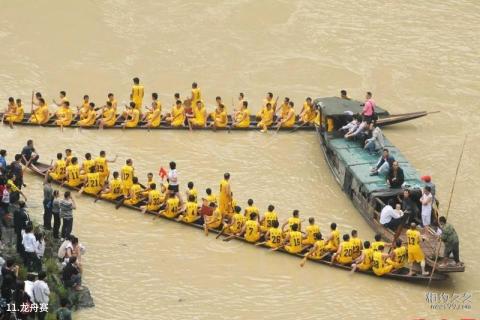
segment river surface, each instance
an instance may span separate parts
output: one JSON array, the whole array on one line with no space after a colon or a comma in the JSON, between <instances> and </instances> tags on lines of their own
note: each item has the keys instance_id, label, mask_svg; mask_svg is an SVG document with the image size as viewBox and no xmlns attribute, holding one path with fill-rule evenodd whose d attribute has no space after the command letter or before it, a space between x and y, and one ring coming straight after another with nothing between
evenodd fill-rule
<instances>
[{"instance_id":1,"label":"river surface","mask_svg":"<svg viewBox=\"0 0 480 320\"><path fill-rule=\"evenodd\" d=\"M188 94L192 80L200 84L210 108L218 94L228 103L242 90L256 111L266 91L295 100L298 112L304 97L333 96L345 88L353 98L362 99L366 90L372 91L378 104L395 114L420 110L442 111L419 120L385 129L385 133L422 174L432 174L444 210L447 206L464 137L468 136L449 215L461 238L461 258L467 263L467 271L431 288L348 273L308 262L302 270L297 259L233 241L226 243L184 226L146 216L79 196L73 231L88 249L84 259L84 282L92 291L97 307L76 313L76 319L414 319L422 317L429 319L479 317L478 205L480 182L479 111L480 91L480 1L297 1L250 0L224 1L124 1L12 1L0 0L0 100L4 105L9 96L23 98L28 112L31 90L41 91L49 102L65 89L72 103L78 105L86 92L96 103L104 103L107 92L114 92L120 102L127 101L132 77L139 76L145 85L147 98L156 90L165 108L173 103L173 93ZM32 137L43 160L49 163L56 153L70 146L77 155L105 150L111 158L118 153L118 162L110 167L117 168L131 157L140 178L173 160L177 160L182 187L192 179L202 194L207 186L216 190L224 172L231 172L234 197L243 205L251 196L262 210L272 202L283 219L294 209L299 209L303 218L315 217L325 232L334 220L342 232L357 228L362 239L372 239L373 233L338 187L328 169L314 133L279 134L251 132L227 132L139 131L89 131L0 127L1 147L9 150L9 160ZM434 311L424 297L428 292L473 294L469 311ZM27 172L30 214L41 219L41 181Z\"/></svg>"}]
</instances>

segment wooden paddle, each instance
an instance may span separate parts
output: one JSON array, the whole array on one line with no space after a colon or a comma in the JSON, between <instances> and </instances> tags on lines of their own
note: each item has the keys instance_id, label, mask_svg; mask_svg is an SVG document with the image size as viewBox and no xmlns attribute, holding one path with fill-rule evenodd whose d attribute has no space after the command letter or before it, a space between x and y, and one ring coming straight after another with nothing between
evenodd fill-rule
<instances>
[{"instance_id":1,"label":"wooden paddle","mask_svg":"<svg viewBox=\"0 0 480 320\"><path fill-rule=\"evenodd\" d=\"M281 248L285 247L285 244L282 245L275 248L273 248L269 251L277 251Z\"/></svg>"},{"instance_id":2,"label":"wooden paddle","mask_svg":"<svg viewBox=\"0 0 480 320\"><path fill-rule=\"evenodd\" d=\"M215 239L218 239L223 233L227 227L228 226L223 226L220 232L216 237Z\"/></svg>"},{"instance_id":3,"label":"wooden paddle","mask_svg":"<svg viewBox=\"0 0 480 320\"><path fill-rule=\"evenodd\" d=\"M309 122L304 122L302 125L298 126L289 132L290 133L292 133L309 124Z\"/></svg>"},{"instance_id":4,"label":"wooden paddle","mask_svg":"<svg viewBox=\"0 0 480 320\"><path fill-rule=\"evenodd\" d=\"M451 192L450 193L450 197L445 217L448 222L448 217L454 192L455 187L458 174L460 166L463 156L464 150L468 136L466 133L462 147L461 153L458 161L454 179L452 186ZM440 236L437 243L436 253L434 262L428 283L427 287L429 287L431 283L432 278L435 271L439 255L441 240Z\"/></svg>"},{"instance_id":5,"label":"wooden paddle","mask_svg":"<svg viewBox=\"0 0 480 320\"><path fill-rule=\"evenodd\" d=\"M238 239L243 239L243 238L235 234L234 234L232 235L231 235L223 239L223 241L228 242L233 239L235 238Z\"/></svg>"},{"instance_id":6,"label":"wooden paddle","mask_svg":"<svg viewBox=\"0 0 480 320\"><path fill-rule=\"evenodd\" d=\"M301 260L300 267L304 267L304 266L306 263L308 259L308 255L309 254L305 255L305 257ZM321 260L325 258L326 256L330 254L330 252L327 252L321 256L319 260Z\"/></svg>"}]
</instances>

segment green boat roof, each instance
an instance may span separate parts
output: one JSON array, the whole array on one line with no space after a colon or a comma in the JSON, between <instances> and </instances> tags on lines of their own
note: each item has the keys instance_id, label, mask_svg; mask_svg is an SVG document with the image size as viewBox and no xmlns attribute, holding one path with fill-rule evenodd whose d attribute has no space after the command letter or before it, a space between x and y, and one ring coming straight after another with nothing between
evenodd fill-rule
<instances>
[{"instance_id":1,"label":"green boat roof","mask_svg":"<svg viewBox=\"0 0 480 320\"><path fill-rule=\"evenodd\" d=\"M388 189L385 177L379 176L370 176L370 170L377 162L379 158L379 155L371 155L356 142L342 138L334 138L329 141L330 146L335 150L338 157L350 170L354 176L366 189L370 193L376 191ZM404 173L406 183L413 187L421 187L425 184L420 179L417 170L413 167L396 147L391 144L392 143L385 138L385 145L389 150L391 154L399 163Z\"/></svg>"},{"instance_id":2,"label":"green boat roof","mask_svg":"<svg viewBox=\"0 0 480 320\"><path fill-rule=\"evenodd\" d=\"M338 97L325 97L315 99L314 103L317 105L321 103L321 108L323 115L344 115L345 111L350 111L354 114L361 113L363 109L363 102L356 100L350 100L342 99ZM384 116L389 114L389 112L376 105L375 112L379 115Z\"/></svg>"}]
</instances>

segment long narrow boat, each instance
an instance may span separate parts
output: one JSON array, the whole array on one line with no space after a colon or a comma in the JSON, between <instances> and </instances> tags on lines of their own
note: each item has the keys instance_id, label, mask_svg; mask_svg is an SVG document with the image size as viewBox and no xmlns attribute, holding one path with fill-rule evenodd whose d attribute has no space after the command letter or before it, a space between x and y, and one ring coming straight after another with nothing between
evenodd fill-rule
<instances>
[{"instance_id":1,"label":"long narrow boat","mask_svg":"<svg viewBox=\"0 0 480 320\"><path fill-rule=\"evenodd\" d=\"M382 127L419 118L429 114L425 111L395 115L389 115L389 113L383 109L377 108L377 113L379 116L378 125ZM232 118L228 115L228 126L231 128L218 128L219 131L231 130L238 131L246 131L259 130L257 127L258 121L254 115L250 115L250 127L242 128L231 127L232 123ZM303 124L299 121L297 115L297 120L294 126L287 128L281 128L280 131L289 131L293 132L298 131L315 131L315 124ZM161 121L160 127L151 128L150 130L188 130L188 126L172 127L165 121ZM13 124L16 126L30 126L37 127L40 125L33 124L28 121L30 117L30 113L25 113L23 121ZM56 120L54 116L45 124L41 125L41 127L59 127L55 122ZM140 121L137 127L133 128L127 128L127 130L135 129L148 130L146 127L146 122ZM113 127L106 127L103 129L122 129L122 121L117 121ZM211 122L210 120L206 127L196 128L192 130L214 130L208 126ZM78 128L78 121L74 120L71 125L65 128ZM91 127L85 127L82 129L98 129L98 126L95 125ZM272 130L276 130L273 126L268 129ZM0 113L0 118L3 118L3 113Z\"/></svg>"},{"instance_id":2,"label":"long narrow boat","mask_svg":"<svg viewBox=\"0 0 480 320\"><path fill-rule=\"evenodd\" d=\"M358 142L345 139L337 130L347 122L344 111L348 109L354 111L360 109L360 101L347 101L337 98L317 98L314 103L322 106L322 117L321 126L317 128L317 133L320 139L320 145L327 163L336 180L357 209L374 231L381 234L385 241L392 242L396 233L380 224L380 212L389 199L397 199L404 189L388 188L385 178L378 176L370 176L370 168L377 163L379 155L369 155ZM389 140L385 138L385 145L403 170L405 177L405 182L414 195L421 194L421 189L424 185L417 172L402 154ZM426 239L421 245L426 257L426 262L429 266L433 266L435 262L435 249L438 243L438 239L431 228L427 228ZM465 272L465 265L453 266L451 258L446 265L436 264L436 271L441 272ZM401 237L405 244L405 230L402 230ZM419 196L416 197L416 204L420 208ZM441 245L441 252L443 252L443 245Z\"/></svg>"},{"instance_id":3,"label":"long narrow boat","mask_svg":"<svg viewBox=\"0 0 480 320\"><path fill-rule=\"evenodd\" d=\"M391 279L415 282L428 282L430 277L419 274L411 276L407 275L409 269L403 268L397 273L392 273L386 274L381 277ZM32 165L29 167L35 174L44 178L49 168L48 164L38 163L36 165ZM335 263L330 265L330 257L326 257L321 260L308 260L311 262L332 266L336 268L342 269L347 271L351 271L351 267ZM432 278L432 280L437 281L449 279L447 275L439 273L435 273ZM203 231L203 225L196 223L191 223L179 222L180 223ZM293 254L281 249L276 252L280 252L299 258L303 258L303 254ZM135 206L122 204L122 206L133 210L140 211L140 203ZM358 273L369 275L377 277L372 271L358 271ZM216 234L220 233L220 229L211 229L210 231ZM103 201L115 204L115 200L100 199ZM238 237L234 239L248 243L245 239ZM173 222L177 222L176 220L169 219L163 216L159 216L162 218ZM65 188L77 191L80 189L64 186ZM265 249L270 249L267 245L256 246L257 247L261 247ZM148 214L157 215L156 212L147 211ZM92 195L83 193L88 196L95 197ZM55 181L57 185L61 182Z\"/></svg>"}]
</instances>

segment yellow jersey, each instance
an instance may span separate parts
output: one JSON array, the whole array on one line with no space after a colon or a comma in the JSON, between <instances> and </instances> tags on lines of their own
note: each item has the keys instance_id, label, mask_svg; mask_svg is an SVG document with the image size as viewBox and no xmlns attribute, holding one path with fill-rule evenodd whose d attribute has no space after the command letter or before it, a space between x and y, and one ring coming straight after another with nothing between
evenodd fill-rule
<instances>
[{"instance_id":1,"label":"yellow jersey","mask_svg":"<svg viewBox=\"0 0 480 320\"><path fill-rule=\"evenodd\" d=\"M122 193L122 182L119 178L110 180L109 185L110 192L114 197L115 198L119 197Z\"/></svg>"},{"instance_id":2,"label":"yellow jersey","mask_svg":"<svg viewBox=\"0 0 480 320\"><path fill-rule=\"evenodd\" d=\"M100 183L100 177L99 173L89 173L86 175L87 181L85 187L85 189L84 189L86 193L96 194L97 193L101 190L102 187Z\"/></svg>"},{"instance_id":3,"label":"yellow jersey","mask_svg":"<svg viewBox=\"0 0 480 320\"><path fill-rule=\"evenodd\" d=\"M304 244L313 244L316 242L315 235L315 234L320 233L320 228L318 225L314 224L315 225L308 225L306 228L306 238L304 242Z\"/></svg>"},{"instance_id":4,"label":"yellow jersey","mask_svg":"<svg viewBox=\"0 0 480 320\"><path fill-rule=\"evenodd\" d=\"M141 106L144 94L144 86L142 85L133 85L132 88L132 100L135 104L136 109L141 109L142 106Z\"/></svg>"},{"instance_id":5,"label":"yellow jersey","mask_svg":"<svg viewBox=\"0 0 480 320\"><path fill-rule=\"evenodd\" d=\"M421 238L420 233L418 230L412 230L410 229L406 231L406 232L408 247L409 251L411 248L415 248L416 249L420 247L420 242Z\"/></svg>"},{"instance_id":6,"label":"yellow jersey","mask_svg":"<svg viewBox=\"0 0 480 320\"><path fill-rule=\"evenodd\" d=\"M310 256L310 258L314 259L318 259L322 258L325 253L327 253L327 251L325 247L325 241L323 240L318 240L314 242L314 250Z\"/></svg>"},{"instance_id":7,"label":"yellow jersey","mask_svg":"<svg viewBox=\"0 0 480 320\"><path fill-rule=\"evenodd\" d=\"M369 249L363 249L362 253L363 251L364 258L361 264L366 268L363 269L367 269L371 267L372 265L373 260L373 256L374 250L371 248L367 248Z\"/></svg>"},{"instance_id":8,"label":"yellow jersey","mask_svg":"<svg viewBox=\"0 0 480 320\"><path fill-rule=\"evenodd\" d=\"M56 179L59 180L63 179L66 175L66 164L65 160L57 160L56 162L55 171Z\"/></svg>"},{"instance_id":9,"label":"yellow jersey","mask_svg":"<svg viewBox=\"0 0 480 320\"><path fill-rule=\"evenodd\" d=\"M251 215L252 213L256 213L258 219L259 217L259 209L257 207L253 206L249 206L245 208L245 216L247 220L251 220Z\"/></svg>"},{"instance_id":10,"label":"yellow jersey","mask_svg":"<svg viewBox=\"0 0 480 320\"><path fill-rule=\"evenodd\" d=\"M373 254L372 268L374 271L379 269L383 269L384 265L384 261L383 254L381 251L374 251Z\"/></svg>"},{"instance_id":11,"label":"yellow jersey","mask_svg":"<svg viewBox=\"0 0 480 320\"><path fill-rule=\"evenodd\" d=\"M357 237L353 237L350 239L350 243L351 241L353 247L353 251L352 258L354 259L358 258L361 254L362 240Z\"/></svg>"},{"instance_id":12,"label":"yellow jersey","mask_svg":"<svg viewBox=\"0 0 480 320\"><path fill-rule=\"evenodd\" d=\"M301 219L299 218L294 217L290 217L289 219L288 217L288 224L290 231L292 230L292 226L295 224L299 225L298 226L298 230L301 230Z\"/></svg>"},{"instance_id":13,"label":"yellow jersey","mask_svg":"<svg viewBox=\"0 0 480 320\"><path fill-rule=\"evenodd\" d=\"M205 126L206 122L205 114L206 115L205 107L202 103L202 105L199 109L196 105L193 105L193 111L194 115L195 123L197 126Z\"/></svg>"},{"instance_id":14,"label":"yellow jersey","mask_svg":"<svg viewBox=\"0 0 480 320\"><path fill-rule=\"evenodd\" d=\"M290 231L289 233L290 237L289 239L289 243L285 248L288 252L293 253L298 253L302 251L302 233L298 231Z\"/></svg>"},{"instance_id":15,"label":"yellow jersey","mask_svg":"<svg viewBox=\"0 0 480 320\"><path fill-rule=\"evenodd\" d=\"M282 242L282 230L279 228L275 228L273 227L268 230L269 234L269 238L267 242L267 245L272 248L280 246Z\"/></svg>"},{"instance_id":16,"label":"yellow jersey","mask_svg":"<svg viewBox=\"0 0 480 320\"><path fill-rule=\"evenodd\" d=\"M178 212L179 203L179 199L176 197L172 198L170 198L167 200L167 204L166 208L164 212L164 215L169 218L173 218L177 216Z\"/></svg>"},{"instance_id":17,"label":"yellow jersey","mask_svg":"<svg viewBox=\"0 0 480 320\"><path fill-rule=\"evenodd\" d=\"M95 160L91 160L93 159L89 160L84 160L82 164L82 170L86 173L90 173L90 168L95 167L96 165Z\"/></svg>"},{"instance_id":18,"label":"yellow jersey","mask_svg":"<svg viewBox=\"0 0 480 320\"><path fill-rule=\"evenodd\" d=\"M187 202L186 207L185 214L183 220L184 221L188 223L192 223L193 222L197 219L198 215L198 206L196 202L189 202L191 201Z\"/></svg>"},{"instance_id":19,"label":"yellow jersey","mask_svg":"<svg viewBox=\"0 0 480 320\"><path fill-rule=\"evenodd\" d=\"M237 114L237 118L239 122L237 123L237 127L244 128L251 126L250 125L250 112L248 108L242 110Z\"/></svg>"},{"instance_id":20,"label":"yellow jersey","mask_svg":"<svg viewBox=\"0 0 480 320\"><path fill-rule=\"evenodd\" d=\"M129 189L128 196L130 197L123 202L126 204L133 205L137 204L140 200L140 197L142 190L141 186L138 184L133 184Z\"/></svg>"},{"instance_id":21,"label":"yellow jersey","mask_svg":"<svg viewBox=\"0 0 480 320\"><path fill-rule=\"evenodd\" d=\"M149 200L147 206L147 210L154 211L155 211L159 209L162 203L162 196L159 190L152 190L148 192L148 196Z\"/></svg>"},{"instance_id":22,"label":"yellow jersey","mask_svg":"<svg viewBox=\"0 0 480 320\"><path fill-rule=\"evenodd\" d=\"M208 203L213 203L217 204L217 197L213 194L209 195L208 195L204 198L206 199Z\"/></svg>"},{"instance_id":23,"label":"yellow jersey","mask_svg":"<svg viewBox=\"0 0 480 320\"><path fill-rule=\"evenodd\" d=\"M378 251L379 246L385 246L385 242L383 241L374 241L371 246L371 247L373 250L374 251Z\"/></svg>"},{"instance_id":24,"label":"yellow jersey","mask_svg":"<svg viewBox=\"0 0 480 320\"><path fill-rule=\"evenodd\" d=\"M353 251L353 245L351 241L347 241L342 243L342 247L339 256L337 256L337 261L342 264L345 264L350 263L354 260L352 259Z\"/></svg>"},{"instance_id":25,"label":"yellow jersey","mask_svg":"<svg viewBox=\"0 0 480 320\"><path fill-rule=\"evenodd\" d=\"M338 249L340 242L340 232L337 230L333 230L332 232L331 230L331 235L332 239L330 241L329 239L328 245L332 248Z\"/></svg>"},{"instance_id":26,"label":"yellow jersey","mask_svg":"<svg viewBox=\"0 0 480 320\"><path fill-rule=\"evenodd\" d=\"M67 176L67 185L74 187L78 186L81 182L80 177L80 169L78 165L78 164L73 165L72 163L71 165L67 166L66 170Z\"/></svg>"},{"instance_id":27,"label":"yellow jersey","mask_svg":"<svg viewBox=\"0 0 480 320\"><path fill-rule=\"evenodd\" d=\"M194 88L196 89L192 89L192 102L191 100L192 106L196 106L196 103L202 99L202 95L200 89L198 88Z\"/></svg>"},{"instance_id":28,"label":"yellow jersey","mask_svg":"<svg viewBox=\"0 0 480 320\"><path fill-rule=\"evenodd\" d=\"M129 116L126 121L125 126L129 128L132 128L137 126L140 119L140 111L136 108L130 111L132 112L129 115Z\"/></svg>"},{"instance_id":29,"label":"yellow jersey","mask_svg":"<svg viewBox=\"0 0 480 320\"><path fill-rule=\"evenodd\" d=\"M245 223L245 239L249 242L256 242L260 238L260 234L259 229L258 222L253 220L250 220Z\"/></svg>"},{"instance_id":30,"label":"yellow jersey","mask_svg":"<svg viewBox=\"0 0 480 320\"><path fill-rule=\"evenodd\" d=\"M128 187L129 188L133 183L133 175L134 169L133 167L129 165L126 165L122 167L121 172L121 179L124 185L124 187Z\"/></svg>"},{"instance_id":31,"label":"yellow jersey","mask_svg":"<svg viewBox=\"0 0 480 320\"><path fill-rule=\"evenodd\" d=\"M177 107L176 105L172 107L172 112L171 117L172 115L172 120L171 125L174 126L181 126L184 124L185 118L185 110L183 105L180 105L180 107Z\"/></svg>"},{"instance_id":32,"label":"yellow jersey","mask_svg":"<svg viewBox=\"0 0 480 320\"><path fill-rule=\"evenodd\" d=\"M233 224L230 227L230 233L236 233L240 232L245 222L245 216L240 213L237 213L232 216L232 220Z\"/></svg>"},{"instance_id":33,"label":"yellow jersey","mask_svg":"<svg viewBox=\"0 0 480 320\"><path fill-rule=\"evenodd\" d=\"M394 250L395 257L393 261L394 261L394 266L397 270L398 269L402 268L407 260L407 248L403 246L396 248Z\"/></svg>"},{"instance_id":34,"label":"yellow jersey","mask_svg":"<svg viewBox=\"0 0 480 320\"><path fill-rule=\"evenodd\" d=\"M262 114L261 121L262 124L268 126L272 124L273 122L274 111L273 108L269 110L267 109L265 109Z\"/></svg>"},{"instance_id":35,"label":"yellow jersey","mask_svg":"<svg viewBox=\"0 0 480 320\"><path fill-rule=\"evenodd\" d=\"M277 221L277 216L276 212L272 211L268 211L264 213L263 228L264 226L267 230L272 227L273 227L273 223L276 219Z\"/></svg>"},{"instance_id":36,"label":"yellow jersey","mask_svg":"<svg viewBox=\"0 0 480 320\"><path fill-rule=\"evenodd\" d=\"M190 195L193 195L194 197L194 201L196 204L197 200L198 193L197 190L194 188L190 189L187 189L186 194L187 192L187 200Z\"/></svg>"},{"instance_id":37,"label":"yellow jersey","mask_svg":"<svg viewBox=\"0 0 480 320\"><path fill-rule=\"evenodd\" d=\"M105 157L97 157L94 161L95 163L96 171L100 173L100 175L105 176L108 174L109 170L107 160Z\"/></svg>"},{"instance_id":38,"label":"yellow jersey","mask_svg":"<svg viewBox=\"0 0 480 320\"><path fill-rule=\"evenodd\" d=\"M228 120L226 111L219 112L221 113L216 112L215 115L214 123L216 127L220 127L223 128L227 126L227 124Z\"/></svg>"}]
</instances>

